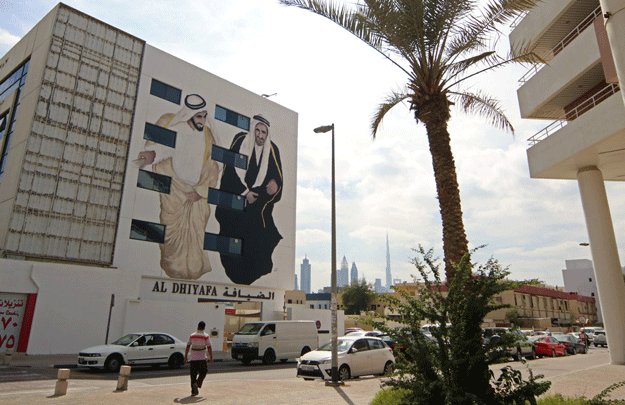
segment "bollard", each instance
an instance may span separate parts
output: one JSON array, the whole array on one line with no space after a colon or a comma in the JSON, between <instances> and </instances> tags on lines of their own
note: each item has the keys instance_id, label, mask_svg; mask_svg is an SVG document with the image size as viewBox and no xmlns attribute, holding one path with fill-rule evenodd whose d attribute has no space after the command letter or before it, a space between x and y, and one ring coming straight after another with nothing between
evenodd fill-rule
<instances>
[{"instance_id":1,"label":"bollard","mask_svg":"<svg viewBox=\"0 0 625 405\"><path fill-rule=\"evenodd\" d=\"M61 396L66 395L68 386L68 381L70 373L70 369L59 369L57 375L58 381L57 379L54 396Z\"/></svg>"},{"instance_id":2,"label":"bollard","mask_svg":"<svg viewBox=\"0 0 625 405\"><path fill-rule=\"evenodd\" d=\"M123 391L128 389L128 381L130 374L131 370L131 366L124 365L120 367L120 369L117 386L117 391Z\"/></svg>"},{"instance_id":3,"label":"bollard","mask_svg":"<svg viewBox=\"0 0 625 405\"><path fill-rule=\"evenodd\" d=\"M7 348L3 355L2 365L7 365L7 366L11 364L12 355L14 350L13 348Z\"/></svg>"}]
</instances>

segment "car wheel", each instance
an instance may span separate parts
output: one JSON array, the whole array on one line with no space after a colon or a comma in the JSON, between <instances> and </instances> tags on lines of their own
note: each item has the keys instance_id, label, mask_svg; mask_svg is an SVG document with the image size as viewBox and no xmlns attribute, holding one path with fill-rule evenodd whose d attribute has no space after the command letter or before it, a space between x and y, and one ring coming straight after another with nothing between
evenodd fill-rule
<instances>
[{"instance_id":1,"label":"car wheel","mask_svg":"<svg viewBox=\"0 0 625 405\"><path fill-rule=\"evenodd\" d=\"M274 349L267 349L264 354L262 359L262 363L266 365L272 364L276 359L276 356L274 351L272 350Z\"/></svg>"},{"instance_id":2,"label":"car wheel","mask_svg":"<svg viewBox=\"0 0 625 405\"><path fill-rule=\"evenodd\" d=\"M282 363L286 363L288 359L284 358L286 359L280 359L281 364Z\"/></svg>"},{"instance_id":3,"label":"car wheel","mask_svg":"<svg viewBox=\"0 0 625 405\"><path fill-rule=\"evenodd\" d=\"M183 357L179 353L175 353L170 356L170 357L168 361L168 365L170 369L180 369L184 361Z\"/></svg>"},{"instance_id":4,"label":"car wheel","mask_svg":"<svg viewBox=\"0 0 625 405\"><path fill-rule=\"evenodd\" d=\"M393 373L394 369L394 363L388 360L384 367L384 370L383 375L389 376Z\"/></svg>"},{"instance_id":5,"label":"car wheel","mask_svg":"<svg viewBox=\"0 0 625 405\"><path fill-rule=\"evenodd\" d=\"M121 366L122 364L123 366L123 361L122 357L118 354L112 354L106 359L105 364L105 369L110 372L118 372Z\"/></svg>"},{"instance_id":6,"label":"car wheel","mask_svg":"<svg viewBox=\"0 0 625 405\"><path fill-rule=\"evenodd\" d=\"M242 360L241 358L241 363L246 366L250 364L252 360L251 358L243 358Z\"/></svg>"},{"instance_id":7,"label":"car wheel","mask_svg":"<svg viewBox=\"0 0 625 405\"><path fill-rule=\"evenodd\" d=\"M301 354L302 356L311 351L310 347L307 346L305 347L301 350Z\"/></svg>"},{"instance_id":8,"label":"car wheel","mask_svg":"<svg viewBox=\"0 0 625 405\"><path fill-rule=\"evenodd\" d=\"M531 352L529 356L526 356L527 359L535 360L537 356L536 355L535 349L536 348L532 347Z\"/></svg>"},{"instance_id":9,"label":"car wheel","mask_svg":"<svg viewBox=\"0 0 625 405\"><path fill-rule=\"evenodd\" d=\"M556 357L556 353L554 348L553 350L552 348L551 357Z\"/></svg>"},{"instance_id":10,"label":"car wheel","mask_svg":"<svg viewBox=\"0 0 625 405\"><path fill-rule=\"evenodd\" d=\"M598 347L598 344L594 343L594 346L597 347Z\"/></svg>"},{"instance_id":11,"label":"car wheel","mask_svg":"<svg viewBox=\"0 0 625 405\"><path fill-rule=\"evenodd\" d=\"M584 346L582 350L582 354L587 354L587 348L584 344Z\"/></svg>"},{"instance_id":12,"label":"car wheel","mask_svg":"<svg viewBox=\"0 0 625 405\"><path fill-rule=\"evenodd\" d=\"M348 366L347 365L343 365L339 368L338 373L339 380L344 381L349 380L351 376L350 370Z\"/></svg>"}]
</instances>

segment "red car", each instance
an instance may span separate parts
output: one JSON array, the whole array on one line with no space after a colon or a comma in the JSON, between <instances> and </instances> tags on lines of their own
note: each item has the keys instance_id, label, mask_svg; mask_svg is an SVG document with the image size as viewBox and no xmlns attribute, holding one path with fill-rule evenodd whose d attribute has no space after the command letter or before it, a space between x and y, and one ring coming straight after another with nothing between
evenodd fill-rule
<instances>
[{"instance_id":1,"label":"red car","mask_svg":"<svg viewBox=\"0 0 625 405\"><path fill-rule=\"evenodd\" d=\"M533 336L528 339L534 342L536 355L539 356L549 356L553 357L560 356L565 356L566 352L566 346L558 341L555 337L549 336Z\"/></svg>"}]
</instances>

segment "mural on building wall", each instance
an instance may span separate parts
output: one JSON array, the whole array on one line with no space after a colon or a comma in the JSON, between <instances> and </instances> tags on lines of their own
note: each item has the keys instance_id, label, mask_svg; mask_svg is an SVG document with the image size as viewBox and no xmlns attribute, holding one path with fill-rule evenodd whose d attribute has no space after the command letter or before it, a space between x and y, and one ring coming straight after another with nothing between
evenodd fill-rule
<instances>
[{"instance_id":1,"label":"mural on building wall","mask_svg":"<svg viewBox=\"0 0 625 405\"><path fill-rule=\"evenodd\" d=\"M273 215L274 205L281 199L283 182L283 171L278 147L271 140L271 126L269 120L261 115L255 115L251 121L250 132L235 134L229 150L249 157L246 170L232 166L225 166L220 184L220 190L237 195L245 196L246 206L243 212L217 206L215 215L220 225L219 235L243 239L242 255L231 255L221 254L221 261L227 275L233 283L249 285L264 275L271 273L273 264L272 253L282 237L274 222Z\"/></svg>"},{"instance_id":2,"label":"mural on building wall","mask_svg":"<svg viewBox=\"0 0 625 405\"><path fill-rule=\"evenodd\" d=\"M169 277L184 279L197 279L212 269L207 254L203 248L205 231L211 212L207 199L209 187L216 187L219 171L217 163L211 159L212 146L216 143L207 119L208 112L204 98L196 94L185 96L183 108L176 113L166 113L157 120L156 125L176 132L176 147L172 148L150 141L146 142L145 150L139 153L139 159L143 160L141 168L151 164L154 172L171 177L171 186L169 194L160 192L160 223L166 225L165 239L163 243L159 244L161 252L161 267Z\"/></svg>"},{"instance_id":3,"label":"mural on building wall","mask_svg":"<svg viewBox=\"0 0 625 405\"><path fill-rule=\"evenodd\" d=\"M272 254L282 237L274 221L273 214L274 205L282 198L283 172L279 149L272 139L271 124L268 118L259 114L252 117L248 132L235 133L230 146L217 144L217 136L210 121L209 112L205 98L195 93L185 96L182 109L176 113L165 113L154 123L159 127L174 131L176 135L174 148L152 141L146 141L144 148L138 155L138 162L141 168L152 165L152 172L172 178L169 193L160 191L160 224L165 225L164 242L159 244L161 253L160 266L169 278L197 280L212 269L205 246L205 234L211 213L211 206L208 202L209 189L213 188L232 195L244 197L246 207L242 210L218 205L215 210L215 219L219 225L219 236L242 241L241 254L226 253L220 252L220 260L227 277L235 284L249 285L263 276L271 273L273 268ZM213 144L245 157L247 161L245 168L224 164L221 174L217 162L211 158Z\"/></svg>"},{"instance_id":4,"label":"mural on building wall","mask_svg":"<svg viewBox=\"0 0 625 405\"><path fill-rule=\"evenodd\" d=\"M17 351L17 347L19 340L27 299L26 294L18 294L0 293L0 352L5 352L9 350Z\"/></svg>"}]
</instances>

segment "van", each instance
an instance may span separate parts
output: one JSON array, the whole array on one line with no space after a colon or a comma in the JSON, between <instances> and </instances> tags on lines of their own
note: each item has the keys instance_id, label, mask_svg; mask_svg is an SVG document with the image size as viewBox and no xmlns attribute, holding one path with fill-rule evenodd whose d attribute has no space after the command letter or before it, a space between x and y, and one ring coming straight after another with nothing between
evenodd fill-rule
<instances>
[{"instance_id":1,"label":"van","mask_svg":"<svg viewBox=\"0 0 625 405\"><path fill-rule=\"evenodd\" d=\"M295 359L312 350L316 350L318 346L318 336L315 321L271 321L269 322L256 322L246 323L233 337L231 353L231 358L241 361L245 366L254 360L260 359L265 364L271 364L277 359L284 363L289 359Z\"/></svg>"}]
</instances>

